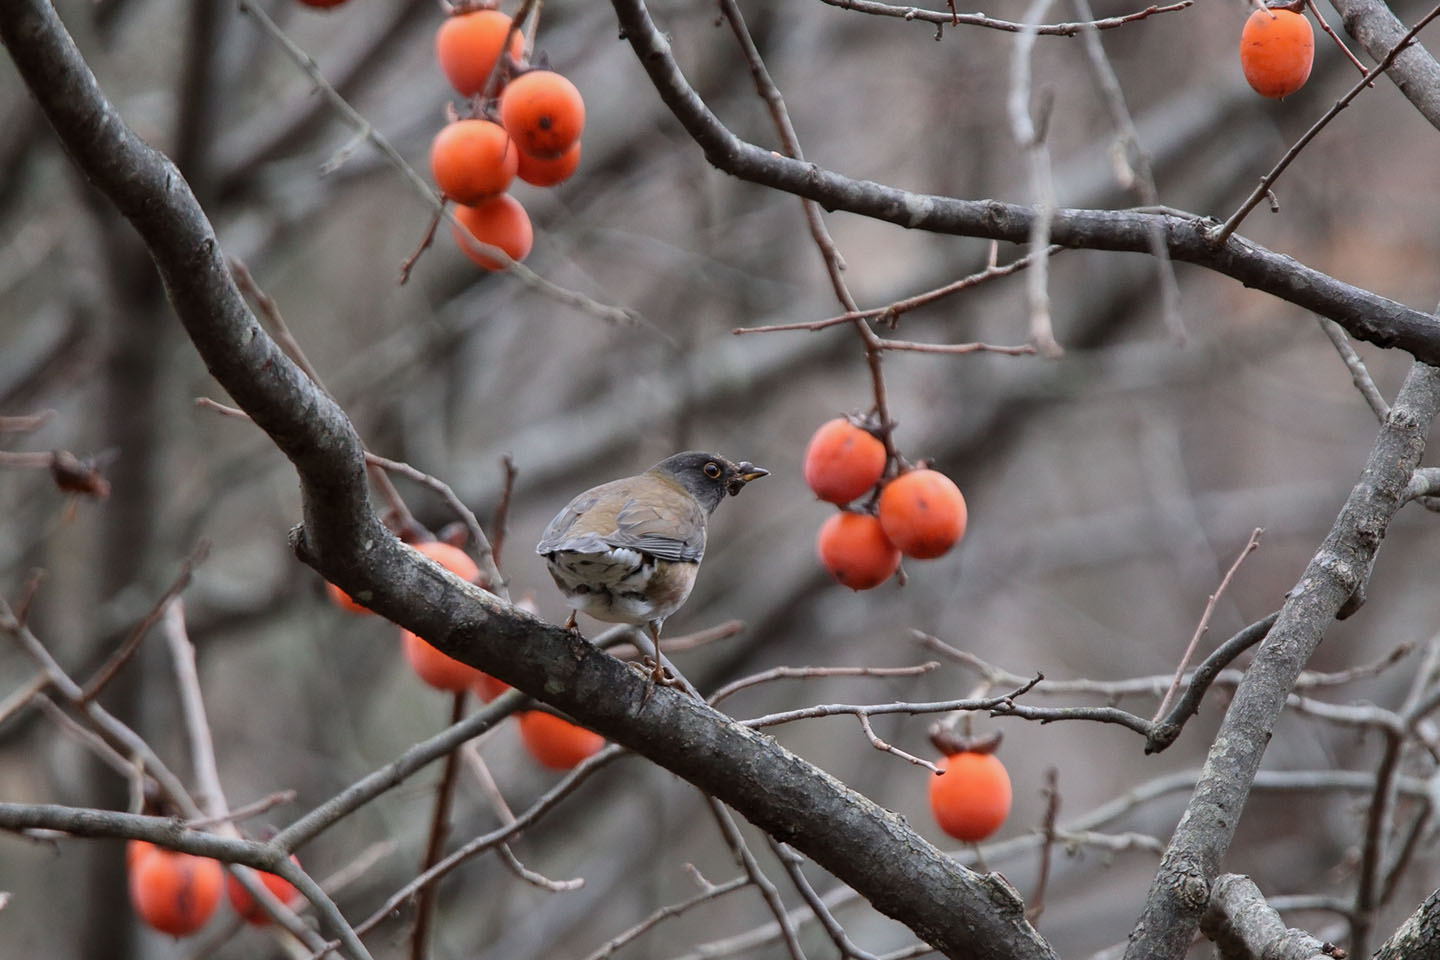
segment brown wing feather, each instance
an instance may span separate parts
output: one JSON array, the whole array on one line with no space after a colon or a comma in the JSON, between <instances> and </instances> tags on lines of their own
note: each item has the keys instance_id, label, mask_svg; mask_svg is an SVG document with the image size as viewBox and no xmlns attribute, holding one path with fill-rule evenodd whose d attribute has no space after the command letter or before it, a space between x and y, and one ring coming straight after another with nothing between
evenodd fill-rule
<instances>
[{"instance_id":1,"label":"brown wing feather","mask_svg":"<svg viewBox=\"0 0 1440 960\"><path fill-rule=\"evenodd\" d=\"M698 563L704 553L706 538L706 518L703 510L690 494L668 478L647 474L607 483L579 495L558 514L546 528L536 549L541 556L560 551L587 553L600 553L615 548L633 549L663 559Z\"/></svg>"}]
</instances>

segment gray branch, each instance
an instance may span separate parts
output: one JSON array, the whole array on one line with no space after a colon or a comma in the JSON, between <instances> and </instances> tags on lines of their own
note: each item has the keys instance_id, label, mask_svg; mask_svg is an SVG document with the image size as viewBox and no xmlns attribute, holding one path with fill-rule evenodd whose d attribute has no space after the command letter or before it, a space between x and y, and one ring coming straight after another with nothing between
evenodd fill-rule
<instances>
[{"instance_id":1,"label":"gray branch","mask_svg":"<svg viewBox=\"0 0 1440 960\"><path fill-rule=\"evenodd\" d=\"M1328 960L1333 956L1333 947L1298 929L1287 928L1277 912L1266 900L1262 892L1247 876L1228 874L1217 879L1212 886L1209 904L1201 921L1202 931L1215 943L1219 957L1225 960Z\"/></svg>"},{"instance_id":2,"label":"gray branch","mask_svg":"<svg viewBox=\"0 0 1440 960\"><path fill-rule=\"evenodd\" d=\"M1440 890L1436 890L1399 928L1393 936L1375 953L1373 960L1410 960L1440 955Z\"/></svg>"}]
</instances>

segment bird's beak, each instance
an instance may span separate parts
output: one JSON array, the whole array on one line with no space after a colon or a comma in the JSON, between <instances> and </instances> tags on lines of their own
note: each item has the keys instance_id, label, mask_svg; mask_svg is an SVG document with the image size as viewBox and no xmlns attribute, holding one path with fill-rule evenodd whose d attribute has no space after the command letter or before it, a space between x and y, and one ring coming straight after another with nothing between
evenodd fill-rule
<instances>
[{"instance_id":1,"label":"bird's beak","mask_svg":"<svg viewBox=\"0 0 1440 960\"><path fill-rule=\"evenodd\" d=\"M748 462L741 462L738 466L741 480L747 483L769 475L770 472L764 468L758 467Z\"/></svg>"},{"instance_id":2,"label":"bird's beak","mask_svg":"<svg viewBox=\"0 0 1440 960\"><path fill-rule=\"evenodd\" d=\"M738 481L732 482L728 491L732 496L737 494L743 486L749 482L769 475L769 471L746 461L737 465Z\"/></svg>"}]
</instances>

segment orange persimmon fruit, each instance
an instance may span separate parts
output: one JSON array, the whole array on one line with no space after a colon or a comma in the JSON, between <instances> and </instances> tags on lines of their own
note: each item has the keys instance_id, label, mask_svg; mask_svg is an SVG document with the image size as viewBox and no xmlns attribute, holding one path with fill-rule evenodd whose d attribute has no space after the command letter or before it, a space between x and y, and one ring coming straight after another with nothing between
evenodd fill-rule
<instances>
[{"instance_id":1,"label":"orange persimmon fruit","mask_svg":"<svg viewBox=\"0 0 1440 960\"><path fill-rule=\"evenodd\" d=\"M1242 70L1249 85L1259 94L1268 98L1282 98L1298 91L1308 79L1314 60L1314 31L1304 14L1285 9L1261 9L1253 12L1247 20L1242 31L1240 54Z\"/></svg>"},{"instance_id":2,"label":"orange persimmon fruit","mask_svg":"<svg viewBox=\"0 0 1440 960\"><path fill-rule=\"evenodd\" d=\"M936 765L946 772L931 777L929 785L929 802L937 824L949 836L965 842L979 842L994 833L1004 822L1011 808L1012 790L1010 779L1004 766L993 753L961 752L941 758Z\"/></svg>"},{"instance_id":3,"label":"orange persimmon fruit","mask_svg":"<svg viewBox=\"0 0 1440 960\"><path fill-rule=\"evenodd\" d=\"M464 119L449 124L441 129L432 142L430 157L432 174L437 185L448 197L462 205L473 205L505 191L515 178L519 163L519 150L503 127L490 121L481 119Z\"/></svg>"},{"instance_id":4,"label":"orange persimmon fruit","mask_svg":"<svg viewBox=\"0 0 1440 960\"><path fill-rule=\"evenodd\" d=\"M839 417L822 424L813 435L805 451L803 472L807 485L822 500L841 505L848 503L870 491L880 479L884 471L887 456L884 444L872 434L856 425L849 418Z\"/></svg>"},{"instance_id":5,"label":"orange persimmon fruit","mask_svg":"<svg viewBox=\"0 0 1440 960\"><path fill-rule=\"evenodd\" d=\"M519 179L534 186L547 187L557 185L570 177L578 167L581 154L581 144L578 140L563 152L555 157L539 157L520 151L517 173Z\"/></svg>"},{"instance_id":6,"label":"orange persimmon fruit","mask_svg":"<svg viewBox=\"0 0 1440 960\"><path fill-rule=\"evenodd\" d=\"M464 580L475 582L479 576L479 567L467 553L460 548L439 540L432 540L408 544L413 548Z\"/></svg>"},{"instance_id":7,"label":"orange persimmon fruit","mask_svg":"<svg viewBox=\"0 0 1440 960\"><path fill-rule=\"evenodd\" d=\"M503 263L478 248L476 241L500 248L513 260L520 261L527 256L533 246L533 228L524 207L510 194L501 194L473 206L456 206L455 217L463 227L457 225L452 228L453 238L463 253L482 268L493 271L504 269Z\"/></svg>"},{"instance_id":8,"label":"orange persimmon fruit","mask_svg":"<svg viewBox=\"0 0 1440 960\"><path fill-rule=\"evenodd\" d=\"M548 713L532 710L519 713L518 720L522 740L529 753L543 766L557 770L569 770L601 749L606 741L601 735Z\"/></svg>"},{"instance_id":9,"label":"orange persimmon fruit","mask_svg":"<svg viewBox=\"0 0 1440 960\"><path fill-rule=\"evenodd\" d=\"M886 485L879 498L878 515L885 534L905 555L918 559L928 559L942 556L964 536L968 519L967 508L963 496L956 485L943 474L931 469L916 469L896 477Z\"/></svg>"},{"instance_id":10,"label":"orange persimmon fruit","mask_svg":"<svg viewBox=\"0 0 1440 960\"><path fill-rule=\"evenodd\" d=\"M437 689L458 692L464 690L484 674L478 669L449 656L409 630L401 629L402 652L416 675L428 685ZM413 548L464 580L475 582L480 573L478 564L463 550L444 541L432 540L408 544Z\"/></svg>"},{"instance_id":11,"label":"orange persimmon fruit","mask_svg":"<svg viewBox=\"0 0 1440 960\"><path fill-rule=\"evenodd\" d=\"M532 70L510 81L501 96L500 105L501 122L523 151L537 157L554 157L569 149L580 137L585 122L585 109L583 99L574 84L562 75L551 70Z\"/></svg>"},{"instance_id":12,"label":"orange persimmon fruit","mask_svg":"<svg viewBox=\"0 0 1440 960\"><path fill-rule=\"evenodd\" d=\"M156 930L176 936L190 935L206 925L218 905L223 885L223 869L218 861L169 850L135 840L127 849L128 891L133 908L144 923Z\"/></svg>"},{"instance_id":13,"label":"orange persimmon fruit","mask_svg":"<svg viewBox=\"0 0 1440 960\"><path fill-rule=\"evenodd\" d=\"M249 924L261 926L270 923L270 917L233 874L226 872L225 876L227 897L236 913ZM290 882L275 874L256 870L255 874L267 890L282 903L291 904L298 896L298 892ZM290 859L298 866L299 860L292 855Z\"/></svg>"},{"instance_id":14,"label":"orange persimmon fruit","mask_svg":"<svg viewBox=\"0 0 1440 960\"><path fill-rule=\"evenodd\" d=\"M491 73L505 46L505 38L510 30L512 18L497 10L479 10L449 17L441 25L436 36L436 56L442 70L453 88L462 95L468 96L482 92ZM523 55L524 39L517 29L511 36L508 51L512 58L518 59Z\"/></svg>"},{"instance_id":15,"label":"orange persimmon fruit","mask_svg":"<svg viewBox=\"0 0 1440 960\"><path fill-rule=\"evenodd\" d=\"M340 609L353 614L366 615L373 613L369 609L358 603L339 587L326 580L325 589L327 597L331 603Z\"/></svg>"},{"instance_id":16,"label":"orange persimmon fruit","mask_svg":"<svg viewBox=\"0 0 1440 960\"><path fill-rule=\"evenodd\" d=\"M413 671L424 683L436 689L457 692L465 690L478 681L483 672L442 652L414 633L402 628L401 633L402 652Z\"/></svg>"},{"instance_id":17,"label":"orange persimmon fruit","mask_svg":"<svg viewBox=\"0 0 1440 960\"><path fill-rule=\"evenodd\" d=\"M901 555L899 550L888 540L877 517L866 514L839 512L825 521L817 535L817 552L822 563L838 583L857 591L875 587L889 579L899 567Z\"/></svg>"}]
</instances>

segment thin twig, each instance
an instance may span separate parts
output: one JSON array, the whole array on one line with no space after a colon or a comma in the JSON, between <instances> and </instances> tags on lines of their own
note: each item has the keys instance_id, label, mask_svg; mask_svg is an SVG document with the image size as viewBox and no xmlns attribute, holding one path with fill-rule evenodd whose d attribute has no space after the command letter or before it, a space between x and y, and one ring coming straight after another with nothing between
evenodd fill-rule
<instances>
[{"instance_id":1,"label":"thin twig","mask_svg":"<svg viewBox=\"0 0 1440 960\"><path fill-rule=\"evenodd\" d=\"M492 775L475 742L471 740L462 747L462 756L502 823L508 825L514 821L515 817ZM552 892L564 892L578 889L584 885L583 877L560 881L553 880L526 867L514 853L509 842L497 844L497 851L503 862L521 879L539 888Z\"/></svg>"},{"instance_id":2,"label":"thin twig","mask_svg":"<svg viewBox=\"0 0 1440 960\"><path fill-rule=\"evenodd\" d=\"M971 14L957 13L952 9L941 11L922 8L910 5L894 5L873 0L820 0L825 4L865 14L929 23L939 26L952 25L973 26L1014 33L1029 29L1038 35L1072 37L1087 29L1109 30L1156 15L1184 10L1193 4L1194 0L1187 0L1165 5L1152 5L1133 13L1080 23L1031 24L1002 20L977 13Z\"/></svg>"},{"instance_id":3,"label":"thin twig","mask_svg":"<svg viewBox=\"0 0 1440 960\"><path fill-rule=\"evenodd\" d=\"M142 737L95 702L85 699L82 689L64 670L30 629L17 621L4 601L0 598L0 633L7 634L17 641L22 650L48 677L51 683L66 701L78 708L111 743L140 758L146 771L153 776L160 787L180 809L181 814L188 817L202 816L203 812L196 805L183 784Z\"/></svg>"},{"instance_id":4,"label":"thin twig","mask_svg":"<svg viewBox=\"0 0 1440 960\"><path fill-rule=\"evenodd\" d=\"M402 286L407 283L414 268L422 254L432 245L440 222L444 218L445 206L443 200L442 204L434 209L430 220L419 244L415 250L403 260L400 266L397 283Z\"/></svg>"},{"instance_id":5,"label":"thin twig","mask_svg":"<svg viewBox=\"0 0 1440 960\"><path fill-rule=\"evenodd\" d=\"M1090 694L1112 700L1138 695L1163 696L1172 679L1171 674L1136 677L1110 681L1088 679L1056 680L1048 678L1033 688L1033 695ZM1330 672L1304 671L1297 680L1294 689L1299 690L1342 685L1381 674L1410 654L1414 649L1412 644L1402 643L1375 660L1343 670ZM922 631L912 629L912 634L926 647L974 670L992 685L1014 685L1025 682L1025 676L992 664L970 652L956 648ZM1236 687L1243 678L1243 670L1225 669L1214 676L1211 686ZM1194 683L1196 671L1191 671L1184 677L1183 686L1188 687Z\"/></svg>"},{"instance_id":6,"label":"thin twig","mask_svg":"<svg viewBox=\"0 0 1440 960\"><path fill-rule=\"evenodd\" d=\"M474 513L445 482L404 462L383 457L367 451L365 457L367 462L386 471L396 473L435 492L464 524L471 540L478 565L485 580L484 587L508 602L510 598L504 579L496 563L492 545Z\"/></svg>"},{"instance_id":7,"label":"thin twig","mask_svg":"<svg viewBox=\"0 0 1440 960\"><path fill-rule=\"evenodd\" d=\"M936 774L942 773L941 769L932 762L909 753L881 739L875 732L871 721L868 715L862 713L856 716L867 738L873 747L884 752L890 753L912 764L923 767Z\"/></svg>"},{"instance_id":8,"label":"thin twig","mask_svg":"<svg viewBox=\"0 0 1440 960\"><path fill-rule=\"evenodd\" d=\"M695 907L750 885L749 877L739 876L720 884L713 885L707 884L701 892L685 900L659 908L639 923L617 935L587 956L584 960L608 960L616 951L643 935L665 920L679 915Z\"/></svg>"},{"instance_id":9,"label":"thin twig","mask_svg":"<svg viewBox=\"0 0 1440 960\"><path fill-rule=\"evenodd\" d=\"M0 416L0 433L13 433L30 432L36 430L50 420L57 412L52 409L45 409L34 414L11 416Z\"/></svg>"},{"instance_id":10,"label":"thin twig","mask_svg":"<svg viewBox=\"0 0 1440 960\"><path fill-rule=\"evenodd\" d=\"M1030 253L1008 264L1001 266L991 263L984 269L946 285L891 303L884 307L849 312L821 320L735 328L731 332L736 335L796 330L817 331L833 326L858 320L881 319L889 322L908 312L964 290L972 288L992 279L1008 276L1029 267L1040 254ZM1057 255L1066 249L1058 245L1053 245L1043 252L1049 256Z\"/></svg>"},{"instance_id":11,"label":"thin twig","mask_svg":"<svg viewBox=\"0 0 1440 960\"><path fill-rule=\"evenodd\" d=\"M87 701L97 696L129 660L154 624L163 616L171 601L175 599L188 587L195 569L207 560L211 544L202 538L182 562L180 571L170 585L129 633L121 645L96 672L84 687L81 694L82 700Z\"/></svg>"},{"instance_id":12,"label":"thin twig","mask_svg":"<svg viewBox=\"0 0 1440 960\"><path fill-rule=\"evenodd\" d=\"M31 677L31 679L8 695L0 704L0 726L13 715L24 709L35 697L49 685L49 679L45 673L41 672Z\"/></svg>"},{"instance_id":13,"label":"thin twig","mask_svg":"<svg viewBox=\"0 0 1440 960\"><path fill-rule=\"evenodd\" d=\"M781 938L792 960L806 960L805 954L799 942L798 936L776 888L760 867L729 811L720 801L706 794L701 794L720 828L723 839L753 885L758 889L766 905L781 928Z\"/></svg>"},{"instance_id":14,"label":"thin twig","mask_svg":"<svg viewBox=\"0 0 1440 960\"><path fill-rule=\"evenodd\" d=\"M711 694L707 701L713 706L744 689L782 679L811 679L821 677L856 676L875 677L911 677L923 675L939 668L940 664L934 660L922 664L905 667L797 667L781 666L733 681Z\"/></svg>"},{"instance_id":15,"label":"thin twig","mask_svg":"<svg viewBox=\"0 0 1440 960\"><path fill-rule=\"evenodd\" d=\"M1307 8L1319 24L1322 30L1337 46L1343 54L1362 75L1366 74L1367 68L1351 50L1326 21L1319 8L1313 0L1304 0ZM1373 88L1374 84L1372 80L1368 85Z\"/></svg>"},{"instance_id":16,"label":"thin twig","mask_svg":"<svg viewBox=\"0 0 1440 960\"><path fill-rule=\"evenodd\" d=\"M1056 841L1056 824L1060 807L1060 797L1058 787L1058 769L1052 766L1046 769L1044 792L1046 807L1041 826L1040 860L1036 888L1026 912L1026 921L1034 925L1045 910L1045 899L1051 870L1053 849Z\"/></svg>"},{"instance_id":17,"label":"thin twig","mask_svg":"<svg viewBox=\"0 0 1440 960\"><path fill-rule=\"evenodd\" d=\"M855 944L812 886L802 869L805 858L787 845L767 836L766 840L771 850L787 872L794 886L839 952L842 960L879 960L876 956Z\"/></svg>"},{"instance_id":18,"label":"thin twig","mask_svg":"<svg viewBox=\"0 0 1440 960\"><path fill-rule=\"evenodd\" d=\"M298 340L292 333L276 301L259 286L243 262L233 258L228 262L238 289L255 304L268 332L279 346L323 394L333 400L333 396L316 369L305 354ZM367 461L367 467L370 478L397 519L397 525L402 529L412 529L416 524L413 515L387 476Z\"/></svg>"},{"instance_id":19,"label":"thin twig","mask_svg":"<svg viewBox=\"0 0 1440 960\"><path fill-rule=\"evenodd\" d=\"M13 606L13 614L17 623L21 625L25 625L30 607L45 579L45 574L43 570L37 569L28 576L22 586L21 593Z\"/></svg>"},{"instance_id":20,"label":"thin twig","mask_svg":"<svg viewBox=\"0 0 1440 960\"><path fill-rule=\"evenodd\" d=\"M253 422L248 414L238 408L234 407L204 396L194 397L194 404L199 407L213 411L224 416L249 422Z\"/></svg>"},{"instance_id":21,"label":"thin twig","mask_svg":"<svg viewBox=\"0 0 1440 960\"><path fill-rule=\"evenodd\" d=\"M48 697L38 693L32 700L60 730L88 748L98 758L124 779L143 782L143 775L138 768L110 745L103 737L74 720Z\"/></svg>"},{"instance_id":22,"label":"thin twig","mask_svg":"<svg viewBox=\"0 0 1440 960\"><path fill-rule=\"evenodd\" d=\"M508 530L508 516L518 471L511 456L507 453L501 456L502 474L503 478L501 495L493 513L491 525L493 536L490 550L497 570L500 564L500 555Z\"/></svg>"},{"instance_id":23,"label":"thin twig","mask_svg":"<svg viewBox=\"0 0 1440 960\"><path fill-rule=\"evenodd\" d=\"M747 625L741 620L728 620L711 627L672 637L662 638L661 649L667 654L687 651L738 635ZM598 638L592 638L592 643L610 652L619 659L630 660L641 654L641 648L626 637L634 637L639 628L619 627L602 644Z\"/></svg>"},{"instance_id":24,"label":"thin twig","mask_svg":"<svg viewBox=\"0 0 1440 960\"><path fill-rule=\"evenodd\" d=\"M592 773L625 753L624 749L613 745L605 748L583 761L511 823L469 841L394 892L377 910L355 927L356 933L363 936L388 917L422 889L450 872L462 863L512 837L530 826L572 792ZM311 959L318 960L327 954L328 950Z\"/></svg>"},{"instance_id":25,"label":"thin twig","mask_svg":"<svg viewBox=\"0 0 1440 960\"><path fill-rule=\"evenodd\" d=\"M1043 676L1038 675L1025 684L1006 694L992 697L965 698L934 702L891 702L875 704L823 704L789 710L741 721L745 726L761 729L801 720L847 715L870 716L893 714L917 715L965 710L976 711L994 711L1013 705L1014 698L1021 696L1042 680Z\"/></svg>"},{"instance_id":26,"label":"thin twig","mask_svg":"<svg viewBox=\"0 0 1440 960\"><path fill-rule=\"evenodd\" d=\"M422 873L434 865L441 857L449 830L450 812L457 782L460 754L457 749L446 757L441 778L436 788L429 835L420 868ZM428 885L420 890L417 897L413 927L410 943L411 960L426 960L429 949L428 941L438 887L437 883ZM453 726L463 720L467 693L463 690L453 694L449 725Z\"/></svg>"},{"instance_id":27,"label":"thin twig","mask_svg":"<svg viewBox=\"0 0 1440 960\"><path fill-rule=\"evenodd\" d=\"M1244 547L1225 574L1215 592L1209 596L1203 612L1190 641L1179 662L1171 685L1162 699L1153 718L1157 720L1165 714L1181 685L1185 673L1201 639L1207 630L1217 602L1246 558L1258 548L1263 529L1258 527L1253 530Z\"/></svg>"},{"instance_id":28,"label":"thin twig","mask_svg":"<svg viewBox=\"0 0 1440 960\"><path fill-rule=\"evenodd\" d=\"M176 678L180 708L189 744L193 773L198 784L196 803L213 823L217 834L235 839L243 839L232 819L219 774L193 646L189 639L185 623L183 598L176 596L164 608L161 621ZM254 872L247 868L231 866L230 871L258 906L301 942L313 947L322 941L288 906L271 892ZM327 916L342 931L349 931L348 924L327 896L322 901L312 901L316 909ZM358 947L358 938L350 931L347 938Z\"/></svg>"},{"instance_id":29,"label":"thin twig","mask_svg":"<svg viewBox=\"0 0 1440 960\"><path fill-rule=\"evenodd\" d=\"M297 797L297 791L289 789L272 793L253 802L231 809L223 817L209 816L186 821L185 826L190 829L202 829L223 822L235 823L258 816L275 808L293 803Z\"/></svg>"},{"instance_id":30,"label":"thin twig","mask_svg":"<svg viewBox=\"0 0 1440 960\"><path fill-rule=\"evenodd\" d=\"M983 352L1013 356L1025 356L1043 352L1033 343L1016 345L991 344L980 342L955 344L935 343L896 340L876 337L874 341L876 351L902 351L937 354L960 355Z\"/></svg>"},{"instance_id":31,"label":"thin twig","mask_svg":"<svg viewBox=\"0 0 1440 960\"><path fill-rule=\"evenodd\" d=\"M1317 316L1317 321L1339 354L1350 373L1354 384L1380 423L1384 422L1389 413L1390 407L1371 377L1364 363L1351 343L1343 327L1328 318Z\"/></svg>"},{"instance_id":32,"label":"thin twig","mask_svg":"<svg viewBox=\"0 0 1440 960\"><path fill-rule=\"evenodd\" d=\"M1031 116L1032 55L1038 26L1052 0L1033 0L1027 9L1024 28L1019 32L1011 60L1010 83L1007 107L1012 135L1027 158L1035 212L1031 224L1029 237L1031 250L1038 254L1026 276L1026 288L1029 310L1030 341L1042 356L1052 359L1062 356L1063 350L1054 338L1048 292L1048 258L1045 253L1050 245L1050 229L1055 207L1054 189L1043 119L1038 129Z\"/></svg>"}]
</instances>

